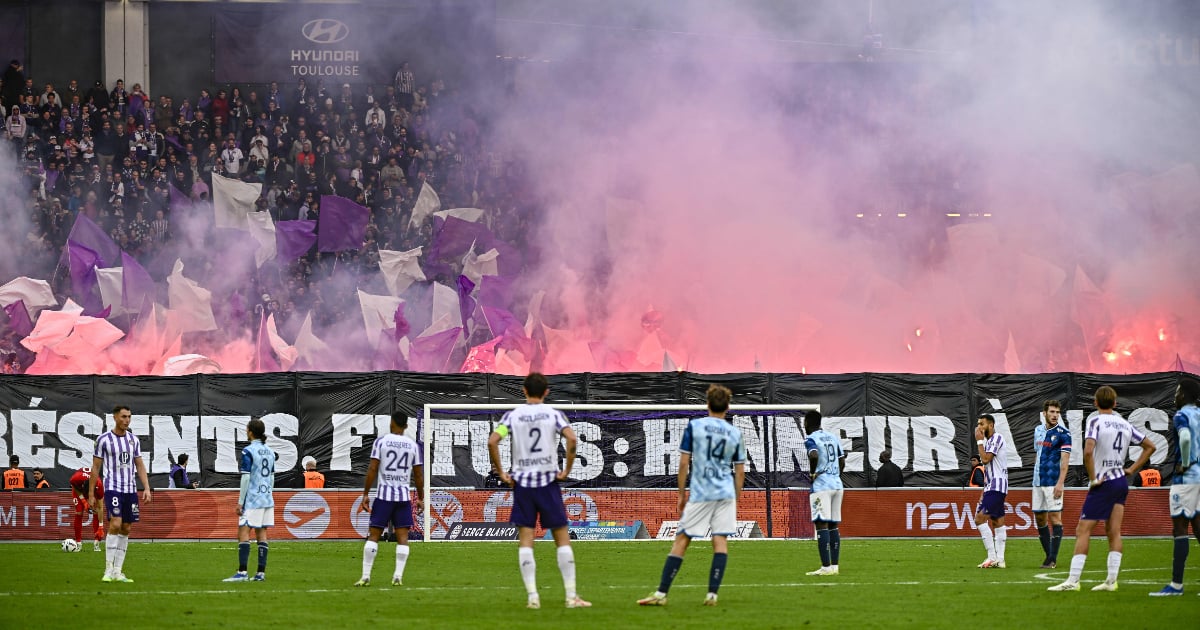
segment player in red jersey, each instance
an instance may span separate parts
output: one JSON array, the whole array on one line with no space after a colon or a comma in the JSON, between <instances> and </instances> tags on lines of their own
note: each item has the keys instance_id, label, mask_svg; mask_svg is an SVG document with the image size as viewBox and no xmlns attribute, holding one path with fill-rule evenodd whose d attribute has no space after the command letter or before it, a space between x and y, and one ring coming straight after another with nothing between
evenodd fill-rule
<instances>
[{"instance_id":1,"label":"player in red jersey","mask_svg":"<svg viewBox=\"0 0 1200 630\"><path fill-rule=\"evenodd\" d=\"M94 538L93 551L99 551L101 542L104 536L104 530L103 525L105 521L103 481L98 477L96 481L96 500L94 506L89 504L88 495L88 486L91 475L91 467L77 469L70 479L74 512L73 526L75 540L82 542L82 529L83 515L85 511L91 511L94 515L92 521Z\"/></svg>"}]
</instances>

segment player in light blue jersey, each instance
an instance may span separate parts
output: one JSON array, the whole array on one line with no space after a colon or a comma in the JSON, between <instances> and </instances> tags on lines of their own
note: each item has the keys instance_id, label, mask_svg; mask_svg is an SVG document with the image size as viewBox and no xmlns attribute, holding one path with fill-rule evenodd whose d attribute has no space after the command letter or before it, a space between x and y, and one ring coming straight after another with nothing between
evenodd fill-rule
<instances>
[{"instance_id":1,"label":"player in light blue jersey","mask_svg":"<svg viewBox=\"0 0 1200 630\"><path fill-rule=\"evenodd\" d=\"M1190 543L1187 530L1190 521L1193 534L1200 540L1200 383L1189 379L1180 381L1175 397L1175 404L1178 410L1173 419L1173 426L1177 440L1175 468L1170 487L1169 505L1173 523L1173 562L1171 583L1159 591L1150 593L1151 596L1179 596L1183 594L1183 579Z\"/></svg>"},{"instance_id":2,"label":"player in light blue jersey","mask_svg":"<svg viewBox=\"0 0 1200 630\"><path fill-rule=\"evenodd\" d=\"M265 445L265 426L261 419L253 419L246 425L247 437L250 442L243 450L240 464L241 480L238 505L239 525L238 533L239 543L238 548L239 570L224 582L264 581L269 547L266 528L273 526L274 504L273 495L276 457L274 452ZM258 571L251 579L248 575L248 564L250 549L249 537L252 529L256 531L258 554Z\"/></svg>"},{"instance_id":3,"label":"player in light blue jersey","mask_svg":"<svg viewBox=\"0 0 1200 630\"><path fill-rule=\"evenodd\" d=\"M736 532L736 501L740 496L744 482L745 448L740 430L725 419L732 395L728 388L715 384L709 386L706 396L709 416L690 421L681 440L678 479L678 508L682 514L679 529L664 566L658 590L637 602L644 606L666 606L669 588L679 570L692 537L711 534L714 552L710 571L708 591L703 605L716 606L717 594L726 568L728 551L727 537ZM687 497L689 471L691 496Z\"/></svg>"},{"instance_id":4,"label":"player in light blue jersey","mask_svg":"<svg viewBox=\"0 0 1200 630\"><path fill-rule=\"evenodd\" d=\"M811 410L805 415L805 429L808 436L805 442L812 474L810 501L811 514L818 537L818 548L822 567L806 574L812 576L831 576L839 573L841 507L843 498L843 485L841 477L845 462L845 454L837 437L822 429L822 416L819 411Z\"/></svg>"}]
</instances>

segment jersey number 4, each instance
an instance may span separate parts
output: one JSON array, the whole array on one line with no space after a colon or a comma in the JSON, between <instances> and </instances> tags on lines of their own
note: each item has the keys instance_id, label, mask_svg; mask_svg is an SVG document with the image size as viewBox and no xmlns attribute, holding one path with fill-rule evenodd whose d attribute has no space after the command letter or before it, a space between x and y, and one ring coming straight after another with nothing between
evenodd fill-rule
<instances>
[{"instance_id":1,"label":"jersey number 4","mask_svg":"<svg viewBox=\"0 0 1200 630\"><path fill-rule=\"evenodd\" d=\"M707 446L707 452L710 459L720 460L724 457L726 445L726 438L721 438L714 446L712 436L706 436Z\"/></svg>"}]
</instances>

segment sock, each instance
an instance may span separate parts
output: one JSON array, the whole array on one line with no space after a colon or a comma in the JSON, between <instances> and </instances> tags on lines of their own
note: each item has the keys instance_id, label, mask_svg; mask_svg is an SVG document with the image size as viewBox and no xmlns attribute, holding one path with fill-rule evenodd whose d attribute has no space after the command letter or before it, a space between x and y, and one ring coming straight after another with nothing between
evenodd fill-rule
<instances>
[{"instance_id":1,"label":"sock","mask_svg":"<svg viewBox=\"0 0 1200 630\"><path fill-rule=\"evenodd\" d=\"M1107 560L1107 581L1111 583L1116 583L1118 576L1123 555L1122 552L1110 551Z\"/></svg>"},{"instance_id":2,"label":"sock","mask_svg":"<svg viewBox=\"0 0 1200 630\"><path fill-rule=\"evenodd\" d=\"M997 561L1003 563L1005 560L1005 554L1007 538L1007 526L1001 526L996 529L994 537L995 538L996 558Z\"/></svg>"},{"instance_id":3,"label":"sock","mask_svg":"<svg viewBox=\"0 0 1200 630\"><path fill-rule=\"evenodd\" d=\"M1182 588L1186 560L1189 554L1189 549L1190 539L1186 534L1174 538L1172 581L1173 586L1178 585L1177 588Z\"/></svg>"},{"instance_id":4,"label":"sock","mask_svg":"<svg viewBox=\"0 0 1200 630\"><path fill-rule=\"evenodd\" d=\"M576 579L575 562L572 548L569 545L557 547L557 561L563 581L566 598L568 600L573 600L577 597L576 586Z\"/></svg>"},{"instance_id":5,"label":"sock","mask_svg":"<svg viewBox=\"0 0 1200 630\"><path fill-rule=\"evenodd\" d=\"M128 536L124 535L118 535L116 538L116 544L117 548L114 557L114 566L117 573L119 574L123 573L123 564L126 556L128 541Z\"/></svg>"},{"instance_id":6,"label":"sock","mask_svg":"<svg viewBox=\"0 0 1200 630\"><path fill-rule=\"evenodd\" d=\"M668 555L665 562L657 594L666 595L682 564L683 558L679 556L672 555Z\"/></svg>"},{"instance_id":7,"label":"sock","mask_svg":"<svg viewBox=\"0 0 1200 630\"><path fill-rule=\"evenodd\" d=\"M106 574L111 574L112 570L115 566L115 562L114 557L116 553L116 540L117 536L113 534L109 534L106 539L105 549L106 569Z\"/></svg>"},{"instance_id":8,"label":"sock","mask_svg":"<svg viewBox=\"0 0 1200 630\"><path fill-rule=\"evenodd\" d=\"M985 522L978 525L978 529L982 539L989 560L995 560L995 555L996 553L993 538L993 533L989 523Z\"/></svg>"},{"instance_id":9,"label":"sock","mask_svg":"<svg viewBox=\"0 0 1200 630\"><path fill-rule=\"evenodd\" d=\"M825 529L817 530L818 540L818 549L822 566L825 567L830 565L830 539L829 530Z\"/></svg>"},{"instance_id":10,"label":"sock","mask_svg":"<svg viewBox=\"0 0 1200 630\"><path fill-rule=\"evenodd\" d=\"M1086 554L1078 554L1072 556L1069 576L1067 581L1078 583L1087 558Z\"/></svg>"},{"instance_id":11,"label":"sock","mask_svg":"<svg viewBox=\"0 0 1200 630\"><path fill-rule=\"evenodd\" d=\"M519 547L519 566L523 581L528 595L532 597L537 597L536 574L536 565L532 547Z\"/></svg>"},{"instance_id":12,"label":"sock","mask_svg":"<svg viewBox=\"0 0 1200 630\"><path fill-rule=\"evenodd\" d=\"M1043 549L1047 561L1049 561L1051 557L1051 534L1049 526L1041 526L1037 528L1039 540Z\"/></svg>"},{"instance_id":13,"label":"sock","mask_svg":"<svg viewBox=\"0 0 1200 630\"><path fill-rule=\"evenodd\" d=\"M727 553L714 553L713 555L709 580L708 592L715 595L718 591L725 572L727 561Z\"/></svg>"},{"instance_id":14,"label":"sock","mask_svg":"<svg viewBox=\"0 0 1200 630\"><path fill-rule=\"evenodd\" d=\"M238 549L239 566L238 571L241 572L246 572L247 570L250 551L250 543L248 542L239 542Z\"/></svg>"},{"instance_id":15,"label":"sock","mask_svg":"<svg viewBox=\"0 0 1200 630\"><path fill-rule=\"evenodd\" d=\"M267 561L269 550L269 541L257 542L258 560L258 564L257 573L265 573L267 565Z\"/></svg>"},{"instance_id":16,"label":"sock","mask_svg":"<svg viewBox=\"0 0 1200 630\"><path fill-rule=\"evenodd\" d=\"M397 545L396 552L396 565L394 574L394 578L402 579L405 567L409 554L409 545Z\"/></svg>"},{"instance_id":17,"label":"sock","mask_svg":"<svg viewBox=\"0 0 1200 630\"><path fill-rule=\"evenodd\" d=\"M1048 558L1051 562L1057 562L1057 558L1063 534L1063 527L1060 523L1059 525L1053 525L1050 541L1050 550Z\"/></svg>"},{"instance_id":18,"label":"sock","mask_svg":"<svg viewBox=\"0 0 1200 630\"><path fill-rule=\"evenodd\" d=\"M82 541L82 527L83 517L82 513L75 513L73 520L74 539L78 541Z\"/></svg>"},{"instance_id":19,"label":"sock","mask_svg":"<svg viewBox=\"0 0 1200 630\"><path fill-rule=\"evenodd\" d=\"M366 580L370 578L374 561L376 557L378 549L378 543L373 541L367 541L364 546L362 565L362 579Z\"/></svg>"},{"instance_id":20,"label":"sock","mask_svg":"<svg viewBox=\"0 0 1200 630\"><path fill-rule=\"evenodd\" d=\"M834 527L829 530L830 534L830 557L832 566L837 567L839 563L840 549L840 531L838 527Z\"/></svg>"}]
</instances>

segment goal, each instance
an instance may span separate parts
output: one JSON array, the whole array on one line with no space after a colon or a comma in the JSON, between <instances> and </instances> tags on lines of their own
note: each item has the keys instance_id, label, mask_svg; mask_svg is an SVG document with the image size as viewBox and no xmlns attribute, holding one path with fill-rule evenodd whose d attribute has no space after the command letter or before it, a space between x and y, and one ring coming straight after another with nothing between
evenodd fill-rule
<instances>
[{"instance_id":1,"label":"goal","mask_svg":"<svg viewBox=\"0 0 1200 630\"><path fill-rule=\"evenodd\" d=\"M704 404L548 404L566 415L578 437L577 457L570 478L562 484L568 516L572 521L622 523L644 529L641 537L667 535L672 522L678 519L676 499L679 442L688 421L708 414ZM512 494L492 476L486 441L503 414L521 403L487 404L426 403L418 431L423 450L423 485L425 500L419 523L426 540L445 541L456 523L508 523ZM761 405L731 404L727 418L741 430L747 453L745 488L739 504L739 527L744 526L746 534L785 537L811 537L811 522L808 516L808 466L802 417L810 410L821 410L818 404L783 404ZM508 469L511 450L509 437L501 442L502 464ZM559 442L560 458L565 447Z\"/></svg>"}]
</instances>

